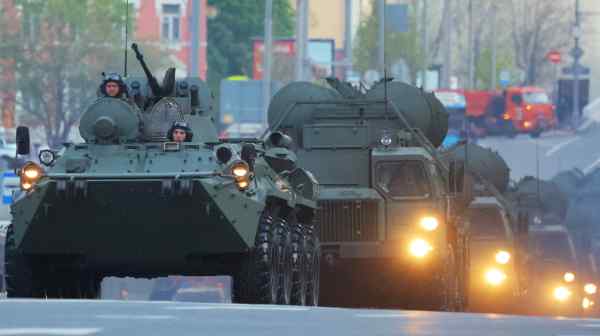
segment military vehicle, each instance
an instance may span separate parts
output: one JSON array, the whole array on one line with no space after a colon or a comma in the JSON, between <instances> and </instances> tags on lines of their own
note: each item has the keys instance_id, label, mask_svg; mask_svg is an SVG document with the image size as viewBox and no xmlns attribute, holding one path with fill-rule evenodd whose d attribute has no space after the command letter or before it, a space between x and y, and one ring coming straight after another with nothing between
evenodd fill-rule
<instances>
[{"instance_id":1,"label":"military vehicle","mask_svg":"<svg viewBox=\"0 0 600 336\"><path fill-rule=\"evenodd\" d=\"M235 302L317 304L319 285L319 244L313 222L319 185L310 172L298 166L296 158L288 148L292 143L281 133L273 132L265 142L254 139L218 140L209 90L199 78L175 79L175 69L168 69L160 86L148 68L136 47L132 45L147 77L126 80L131 100L102 97L92 103L81 117L79 131L85 143L66 144L60 152L41 152L40 158L45 168L29 161L19 171L23 192L12 205L13 221L8 229L6 251L8 297L97 297L100 281L105 276L154 277L172 275L231 275L234 279ZM168 131L176 123L188 127L186 142L169 141ZM28 128L20 127L17 134L18 152L25 155L29 150Z\"/></svg>"},{"instance_id":2,"label":"military vehicle","mask_svg":"<svg viewBox=\"0 0 600 336\"><path fill-rule=\"evenodd\" d=\"M531 277L531 283L536 285L530 288L527 294L527 308L534 313L557 314L578 315L582 311L583 289L584 285L581 281L577 261L574 243L567 229L561 225L535 225L530 227L529 235L530 239L530 257L529 266Z\"/></svg>"},{"instance_id":3,"label":"military vehicle","mask_svg":"<svg viewBox=\"0 0 600 336\"><path fill-rule=\"evenodd\" d=\"M510 171L505 161L495 152L475 144L459 144L443 152L444 159L448 161L462 162L467 173L474 198L470 205L465 217L468 222L470 238L469 275L468 287L469 293L469 307L470 311L491 312L510 312L512 304L522 296L527 285L524 261L526 256L527 240L527 223L505 196L509 185Z\"/></svg>"},{"instance_id":4,"label":"military vehicle","mask_svg":"<svg viewBox=\"0 0 600 336\"><path fill-rule=\"evenodd\" d=\"M464 305L465 257L467 253L465 226L455 218L458 184L448 183L458 178L453 169L439 160L436 148L441 144L448 127L446 111L433 94L401 82L381 81L368 90L361 90L329 77L327 87L305 82L294 82L282 88L271 101L268 112L270 129L287 134L293 141L300 166L314 172L320 183L318 221L323 259L321 270L321 305L356 307L362 306L460 310Z\"/></svg>"}]
</instances>

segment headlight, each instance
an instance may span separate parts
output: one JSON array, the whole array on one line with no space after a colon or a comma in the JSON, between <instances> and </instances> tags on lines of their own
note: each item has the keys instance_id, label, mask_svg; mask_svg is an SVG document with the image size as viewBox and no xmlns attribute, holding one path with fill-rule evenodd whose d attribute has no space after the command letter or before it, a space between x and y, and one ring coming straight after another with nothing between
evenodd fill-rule
<instances>
[{"instance_id":1,"label":"headlight","mask_svg":"<svg viewBox=\"0 0 600 336\"><path fill-rule=\"evenodd\" d=\"M438 221L435 217L427 216L420 219L420 225L424 230L429 231L433 231L437 229L439 225Z\"/></svg>"},{"instance_id":2,"label":"headlight","mask_svg":"<svg viewBox=\"0 0 600 336\"><path fill-rule=\"evenodd\" d=\"M249 165L244 161L237 161L231 165L231 172L239 189L243 190L248 188L250 183L250 172Z\"/></svg>"},{"instance_id":3,"label":"headlight","mask_svg":"<svg viewBox=\"0 0 600 336\"><path fill-rule=\"evenodd\" d=\"M247 176L249 172L249 167L247 163L243 161L237 161L232 165L231 170L232 174L236 179L239 178L243 178Z\"/></svg>"},{"instance_id":4,"label":"headlight","mask_svg":"<svg viewBox=\"0 0 600 336\"><path fill-rule=\"evenodd\" d=\"M594 302L586 297L584 297L582 301L582 307L583 309L587 309L591 308L594 304Z\"/></svg>"},{"instance_id":5,"label":"headlight","mask_svg":"<svg viewBox=\"0 0 600 336\"><path fill-rule=\"evenodd\" d=\"M495 258L496 262L500 264L506 264L510 261L511 255L509 252L502 250L501 250L496 253Z\"/></svg>"},{"instance_id":6,"label":"headlight","mask_svg":"<svg viewBox=\"0 0 600 336\"><path fill-rule=\"evenodd\" d=\"M424 257L433 250L433 247L426 241L422 239L414 239L414 240L410 242L409 248L410 254L417 258L422 258Z\"/></svg>"},{"instance_id":7,"label":"headlight","mask_svg":"<svg viewBox=\"0 0 600 336\"><path fill-rule=\"evenodd\" d=\"M555 288L553 292L553 295L555 299L562 302L567 300L571 295L571 293L568 288L564 287L565 286L562 286Z\"/></svg>"},{"instance_id":8,"label":"headlight","mask_svg":"<svg viewBox=\"0 0 600 336\"><path fill-rule=\"evenodd\" d=\"M38 156L40 163L41 163L46 166L50 166L55 160L55 153L50 150L46 149L40 151Z\"/></svg>"},{"instance_id":9,"label":"headlight","mask_svg":"<svg viewBox=\"0 0 600 336\"><path fill-rule=\"evenodd\" d=\"M592 283L589 283L584 286L584 290L587 294L592 295L597 293L597 287L596 285Z\"/></svg>"},{"instance_id":10,"label":"headlight","mask_svg":"<svg viewBox=\"0 0 600 336\"><path fill-rule=\"evenodd\" d=\"M506 275L503 271L496 269L489 269L485 274L485 279L488 284L495 286L497 286L501 284L505 281L507 277Z\"/></svg>"},{"instance_id":11,"label":"headlight","mask_svg":"<svg viewBox=\"0 0 600 336\"><path fill-rule=\"evenodd\" d=\"M19 174L20 176L20 185L23 190L30 190L34 186L43 175L43 170L40 166L33 162L27 162L21 169Z\"/></svg>"},{"instance_id":12,"label":"headlight","mask_svg":"<svg viewBox=\"0 0 600 336\"><path fill-rule=\"evenodd\" d=\"M568 283L570 283L574 281L575 279L575 274L571 272L566 272L563 277L564 281Z\"/></svg>"}]
</instances>

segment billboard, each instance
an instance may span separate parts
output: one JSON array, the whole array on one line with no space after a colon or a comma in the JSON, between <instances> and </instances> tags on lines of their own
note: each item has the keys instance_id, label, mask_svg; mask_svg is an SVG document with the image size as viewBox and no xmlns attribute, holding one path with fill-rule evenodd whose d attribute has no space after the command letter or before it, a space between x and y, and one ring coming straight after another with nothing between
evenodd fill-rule
<instances>
[{"instance_id":1,"label":"billboard","mask_svg":"<svg viewBox=\"0 0 600 336\"><path fill-rule=\"evenodd\" d=\"M309 39L307 49L307 55L310 65L310 69L309 73L312 73L314 78L318 78L332 75L334 70L335 52L335 41L332 39ZM296 52L295 39L275 39L273 42L273 60L283 60L291 63L292 68L295 61ZM262 39L255 39L253 42L253 72L252 79L259 80L263 78L263 64L264 44Z\"/></svg>"}]
</instances>

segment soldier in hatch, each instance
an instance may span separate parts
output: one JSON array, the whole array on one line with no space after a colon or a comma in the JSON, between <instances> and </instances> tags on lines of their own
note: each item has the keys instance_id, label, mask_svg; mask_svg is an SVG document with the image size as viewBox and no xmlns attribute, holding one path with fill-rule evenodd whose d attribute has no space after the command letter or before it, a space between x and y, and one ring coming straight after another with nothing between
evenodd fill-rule
<instances>
[{"instance_id":1,"label":"soldier in hatch","mask_svg":"<svg viewBox=\"0 0 600 336\"><path fill-rule=\"evenodd\" d=\"M127 99L127 88L120 75L116 73L111 73L109 74L103 74L104 78L103 82L100 86L100 92L102 96L107 97Z\"/></svg>"},{"instance_id":2,"label":"soldier in hatch","mask_svg":"<svg viewBox=\"0 0 600 336\"><path fill-rule=\"evenodd\" d=\"M187 123L180 121L175 121L167 133L167 137L170 141L179 142L187 142L191 141L193 135Z\"/></svg>"}]
</instances>

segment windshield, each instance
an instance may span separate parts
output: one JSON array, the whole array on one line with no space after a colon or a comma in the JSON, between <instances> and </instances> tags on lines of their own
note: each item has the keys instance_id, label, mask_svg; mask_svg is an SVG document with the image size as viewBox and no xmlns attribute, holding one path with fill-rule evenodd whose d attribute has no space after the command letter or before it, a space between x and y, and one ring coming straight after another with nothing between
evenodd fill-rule
<instances>
[{"instance_id":1,"label":"windshield","mask_svg":"<svg viewBox=\"0 0 600 336\"><path fill-rule=\"evenodd\" d=\"M569 263L574 261L573 249L568 234L564 232L530 232L530 248L532 253L538 258L558 260Z\"/></svg>"},{"instance_id":2,"label":"windshield","mask_svg":"<svg viewBox=\"0 0 600 336\"><path fill-rule=\"evenodd\" d=\"M377 174L377 182L378 186L393 198L412 197L429 197L431 191L430 188L431 186L423 162L414 160L416 161L406 161L391 163L385 163L378 165Z\"/></svg>"},{"instance_id":3,"label":"windshield","mask_svg":"<svg viewBox=\"0 0 600 336\"><path fill-rule=\"evenodd\" d=\"M523 93L524 102L531 104L549 104L550 102L549 98L546 93L542 92L527 92Z\"/></svg>"},{"instance_id":4,"label":"windshield","mask_svg":"<svg viewBox=\"0 0 600 336\"><path fill-rule=\"evenodd\" d=\"M474 207L469 209L469 219L472 236L474 239L493 238L505 238L507 234L501 212L496 208L490 208Z\"/></svg>"}]
</instances>

